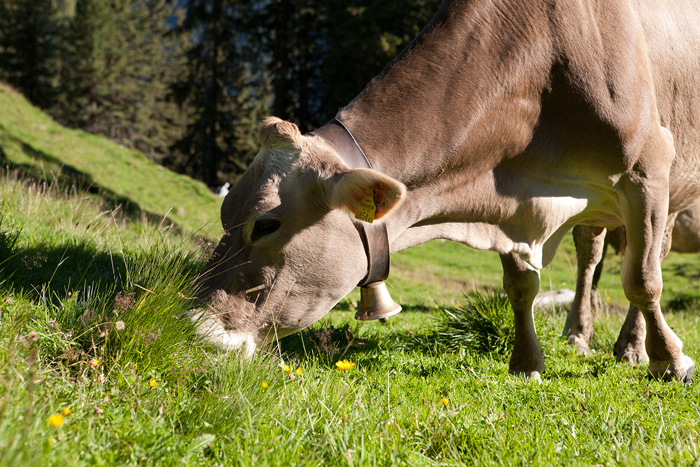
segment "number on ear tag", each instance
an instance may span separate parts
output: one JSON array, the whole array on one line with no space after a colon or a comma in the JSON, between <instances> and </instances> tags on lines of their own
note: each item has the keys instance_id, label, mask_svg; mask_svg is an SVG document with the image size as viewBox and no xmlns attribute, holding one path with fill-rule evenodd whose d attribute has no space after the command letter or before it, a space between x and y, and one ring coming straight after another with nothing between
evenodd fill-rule
<instances>
[{"instance_id":1,"label":"number on ear tag","mask_svg":"<svg viewBox=\"0 0 700 467\"><path fill-rule=\"evenodd\" d=\"M373 223L374 218L376 210L376 206L374 202L373 192L373 188L367 188L365 196L360 202L359 201L357 210L355 214L355 218L364 222Z\"/></svg>"}]
</instances>

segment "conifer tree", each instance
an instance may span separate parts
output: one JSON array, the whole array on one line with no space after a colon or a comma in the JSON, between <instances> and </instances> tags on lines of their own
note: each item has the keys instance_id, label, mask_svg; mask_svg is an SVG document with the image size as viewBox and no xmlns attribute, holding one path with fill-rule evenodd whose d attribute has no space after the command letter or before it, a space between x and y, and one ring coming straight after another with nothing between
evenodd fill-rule
<instances>
[{"instance_id":1,"label":"conifer tree","mask_svg":"<svg viewBox=\"0 0 700 467\"><path fill-rule=\"evenodd\" d=\"M63 124L90 132L113 136L112 123L120 116L118 101L125 99L125 95L119 95L119 74L126 61L126 53L122 46L123 42L119 28L117 15L110 0L77 0L74 15L67 32L66 49L63 54L60 99L54 107L53 112L57 119Z\"/></svg>"},{"instance_id":2,"label":"conifer tree","mask_svg":"<svg viewBox=\"0 0 700 467\"><path fill-rule=\"evenodd\" d=\"M124 3L119 7L118 14L122 39L127 55L126 63L120 70L121 94L125 97L123 115L119 120L118 134L116 138L124 144L142 151L154 160L159 160L166 156L173 141L180 138L185 127L185 115L169 97L169 85L184 72L184 45L176 35L170 34L171 27L168 21L178 17L178 11L167 0L120 0Z\"/></svg>"},{"instance_id":3,"label":"conifer tree","mask_svg":"<svg viewBox=\"0 0 700 467\"><path fill-rule=\"evenodd\" d=\"M365 0L348 5L344 0L330 0L326 3L325 22L320 32L324 39L323 50L324 61L319 71L323 84L318 99L322 103L318 112L327 119L332 117L338 109L346 105L412 41L428 23L440 6L442 0Z\"/></svg>"},{"instance_id":4,"label":"conifer tree","mask_svg":"<svg viewBox=\"0 0 700 467\"><path fill-rule=\"evenodd\" d=\"M0 0L0 79L19 89L31 102L41 107L49 107L54 97L54 89L57 66L57 51L60 28L57 12L52 0Z\"/></svg>"},{"instance_id":5,"label":"conifer tree","mask_svg":"<svg viewBox=\"0 0 700 467\"><path fill-rule=\"evenodd\" d=\"M140 48L141 69L138 77L144 84L143 98L140 107L141 112L136 118L136 124L139 132L133 146L147 153L153 160L161 160L169 155L171 151L170 146L176 141L182 138L187 122L188 111L182 111L171 97L170 85L179 79L185 72L185 58L184 54L186 43L176 34L172 34L172 26L168 23L174 19L181 22L183 11L166 0L143 0L143 13L139 15L141 35L146 39Z\"/></svg>"},{"instance_id":6,"label":"conifer tree","mask_svg":"<svg viewBox=\"0 0 700 467\"><path fill-rule=\"evenodd\" d=\"M249 42L248 47L253 53L249 55L251 61L255 61L258 68L267 70L272 79L273 107L273 114L284 119L294 121L300 128L302 132L308 132L320 122L317 113L319 105L318 94L321 84L319 72L323 57L320 53L325 39L318 34L325 23L326 0L272 0L267 2L251 2L250 17L246 24Z\"/></svg>"},{"instance_id":7,"label":"conifer tree","mask_svg":"<svg viewBox=\"0 0 700 467\"><path fill-rule=\"evenodd\" d=\"M188 5L186 17L177 32L190 38L190 46L186 53L187 61L187 73L172 88L177 101L183 108L189 108L192 114L184 136L173 147L175 153L169 163L212 186L222 182L228 173L242 172L255 154L252 133L257 119L256 114L264 114L267 104L260 87L251 86L252 74L243 60L240 47L244 39L238 35L246 5L235 0L191 0Z\"/></svg>"},{"instance_id":8,"label":"conifer tree","mask_svg":"<svg viewBox=\"0 0 700 467\"><path fill-rule=\"evenodd\" d=\"M362 0L350 2L343 0L270 0L265 2L251 1L249 10L253 13L249 22L251 47L256 53L258 66L268 70L272 77L274 102L273 114L296 122L303 131L309 131L328 121L339 109L350 102L424 27L440 6L440 0Z\"/></svg>"},{"instance_id":9,"label":"conifer tree","mask_svg":"<svg viewBox=\"0 0 700 467\"><path fill-rule=\"evenodd\" d=\"M181 74L183 65L182 50L177 37L168 34L171 28L166 22L177 16L176 8L164 0L77 0L74 13L67 30L62 65L60 98L52 108L52 113L61 123L90 132L102 134L126 146L142 151L152 159L157 161L166 156L173 141L181 137L185 122L182 111L168 98L168 84Z\"/></svg>"}]
</instances>

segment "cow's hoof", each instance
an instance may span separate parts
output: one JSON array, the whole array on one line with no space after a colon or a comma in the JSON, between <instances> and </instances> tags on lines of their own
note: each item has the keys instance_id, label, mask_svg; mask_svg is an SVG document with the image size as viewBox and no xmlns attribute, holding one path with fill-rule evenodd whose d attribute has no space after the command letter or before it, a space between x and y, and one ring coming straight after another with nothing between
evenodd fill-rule
<instances>
[{"instance_id":1,"label":"cow's hoof","mask_svg":"<svg viewBox=\"0 0 700 467\"><path fill-rule=\"evenodd\" d=\"M576 349L578 355L589 356L591 353L589 346L585 339L580 336L576 335L569 335L567 339L569 343Z\"/></svg>"},{"instance_id":2,"label":"cow's hoof","mask_svg":"<svg viewBox=\"0 0 700 467\"><path fill-rule=\"evenodd\" d=\"M627 362L632 365L636 365L639 363L644 363L649 361L643 341L640 342L636 340L625 341L621 336L614 345L614 352L613 352L617 362Z\"/></svg>"},{"instance_id":3,"label":"cow's hoof","mask_svg":"<svg viewBox=\"0 0 700 467\"><path fill-rule=\"evenodd\" d=\"M674 365L673 362L663 361L656 361L650 362L648 369L648 374L650 378L659 379L666 381L681 381L685 383L689 383L692 381L695 371L695 365L692 359L685 355L682 355L679 363Z\"/></svg>"},{"instance_id":4,"label":"cow's hoof","mask_svg":"<svg viewBox=\"0 0 700 467\"><path fill-rule=\"evenodd\" d=\"M541 382L541 377L539 371L528 371L530 372L523 371L519 371L509 370L509 374L513 376L520 377L524 378L527 381L532 381Z\"/></svg>"},{"instance_id":5,"label":"cow's hoof","mask_svg":"<svg viewBox=\"0 0 700 467\"><path fill-rule=\"evenodd\" d=\"M535 346L529 348L529 352L514 350L509 363L509 374L525 378L527 380L540 380L540 375L545 369L544 359L540 349L535 341Z\"/></svg>"}]
</instances>

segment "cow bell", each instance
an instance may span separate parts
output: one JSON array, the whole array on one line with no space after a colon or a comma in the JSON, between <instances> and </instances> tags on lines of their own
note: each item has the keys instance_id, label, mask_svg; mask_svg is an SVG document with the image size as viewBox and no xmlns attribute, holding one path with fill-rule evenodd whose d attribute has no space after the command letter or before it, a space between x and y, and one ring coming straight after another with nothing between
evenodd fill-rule
<instances>
[{"instance_id":1,"label":"cow bell","mask_svg":"<svg viewBox=\"0 0 700 467\"><path fill-rule=\"evenodd\" d=\"M361 303L354 319L362 321L369 320L379 320L385 323L389 317L399 313L403 308L393 300L384 281L378 281L361 287Z\"/></svg>"}]
</instances>

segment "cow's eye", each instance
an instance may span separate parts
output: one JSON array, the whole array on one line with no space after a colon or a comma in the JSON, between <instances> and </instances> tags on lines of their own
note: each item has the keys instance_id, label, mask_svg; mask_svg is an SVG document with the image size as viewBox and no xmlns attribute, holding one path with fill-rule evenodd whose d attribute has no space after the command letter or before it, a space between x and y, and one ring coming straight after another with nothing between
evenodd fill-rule
<instances>
[{"instance_id":1,"label":"cow's eye","mask_svg":"<svg viewBox=\"0 0 700 467\"><path fill-rule=\"evenodd\" d=\"M263 219L256 221L251 234L251 241L254 242L258 240L264 236L271 234L278 230L280 226L280 221L273 219Z\"/></svg>"}]
</instances>

